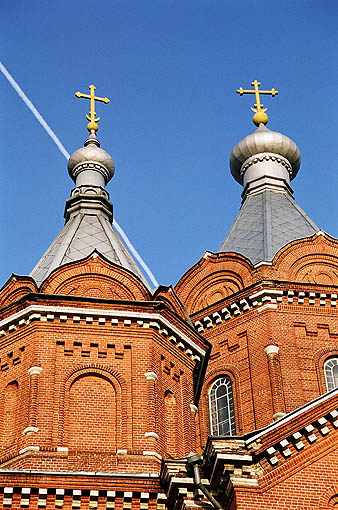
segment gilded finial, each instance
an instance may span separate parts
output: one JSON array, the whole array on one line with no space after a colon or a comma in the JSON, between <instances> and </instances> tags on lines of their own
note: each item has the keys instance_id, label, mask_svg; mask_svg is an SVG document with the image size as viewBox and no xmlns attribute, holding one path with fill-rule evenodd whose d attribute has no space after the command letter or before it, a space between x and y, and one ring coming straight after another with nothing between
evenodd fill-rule
<instances>
[{"instance_id":1,"label":"gilded finial","mask_svg":"<svg viewBox=\"0 0 338 510\"><path fill-rule=\"evenodd\" d=\"M255 113L253 117L253 121L255 125L259 126L261 123L266 125L268 121L268 115L264 112L266 112L267 108L263 108L264 105L260 102L260 94L270 95L273 97L278 95L278 91L273 88L270 90L258 90L261 83L255 80L250 84L255 88L248 90L244 90L241 86L236 92L242 96L244 94L255 94L256 103L254 105L251 109Z\"/></svg>"},{"instance_id":2,"label":"gilded finial","mask_svg":"<svg viewBox=\"0 0 338 510\"><path fill-rule=\"evenodd\" d=\"M75 94L76 97L90 99L90 109L89 116L87 113L86 118L89 122L87 128L89 132L98 130L98 126L97 121L98 123L101 117L96 117L95 106L95 101L99 101L108 104L111 101L107 97L103 98L101 97L95 96L95 91L96 87L93 85L89 85L90 94L83 94L78 91Z\"/></svg>"}]
</instances>

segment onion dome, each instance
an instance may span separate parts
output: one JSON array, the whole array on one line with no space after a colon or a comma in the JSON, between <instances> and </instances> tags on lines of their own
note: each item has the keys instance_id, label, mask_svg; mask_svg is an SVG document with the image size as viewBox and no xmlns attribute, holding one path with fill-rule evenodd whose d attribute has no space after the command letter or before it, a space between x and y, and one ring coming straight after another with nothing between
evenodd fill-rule
<instances>
[{"instance_id":1,"label":"onion dome","mask_svg":"<svg viewBox=\"0 0 338 510\"><path fill-rule=\"evenodd\" d=\"M248 163L252 164L260 161L266 161L277 162L288 168L291 181L295 177L300 167L300 153L298 148L294 141L287 136L278 132L272 131L263 124L260 124L256 131L243 138L233 149L230 158L230 166L231 172L236 181L243 184L243 176L248 167Z\"/></svg>"},{"instance_id":2,"label":"onion dome","mask_svg":"<svg viewBox=\"0 0 338 510\"><path fill-rule=\"evenodd\" d=\"M84 143L84 147L73 152L68 161L68 171L70 176L77 186L79 185L86 184L100 185L103 187L107 184L114 175L115 169L114 163L110 155L104 150L100 148L100 143L96 136L95 132L93 129L88 138Z\"/></svg>"},{"instance_id":3,"label":"onion dome","mask_svg":"<svg viewBox=\"0 0 338 510\"><path fill-rule=\"evenodd\" d=\"M311 236L318 230L317 226L294 200L290 182L296 175L300 167L300 153L296 144L288 137L280 133L269 130L262 122L256 131L242 139L234 148L230 157L230 166L231 172L236 181L243 185L242 200L242 205L237 216L223 242L220 247L219 252L234 252L242 254L254 264L271 262L278 250L293 240Z\"/></svg>"},{"instance_id":4,"label":"onion dome","mask_svg":"<svg viewBox=\"0 0 338 510\"><path fill-rule=\"evenodd\" d=\"M98 128L97 122L101 119L95 115L94 101L109 102L109 98L101 98L94 95L95 85L89 85L90 95L77 92L76 96L91 99L91 111L86 117L89 121L87 128L90 134L83 147L75 151L70 157L68 163L68 171L70 176L75 183L75 187L66 202L64 217L66 224L39 261L31 273L31 275L39 286L55 268L87 257L95 251L110 261L128 270L138 277L147 288L151 288L145 277L113 226L113 205L109 199L109 192L104 188L113 176L115 169L113 161L110 155L100 147L100 143L96 136Z\"/></svg>"},{"instance_id":5,"label":"onion dome","mask_svg":"<svg viewBox=\"0 0 338 510\"><path fill-rule=\"evenodd\" d=\"M220 247L218 252L234 252L246 256L254 265L262 263L271 263L275 255L282 247L295 240L311 236L318 230L317 226L295 201L290 182L298 173L301 159L299 150L295 142L285 135L267 128L268 117L260 99L260 94L275 96L279 93L275 89L267 90L259 90L260 83L255 79L252 83L253 89L245 90L241 87L236 91L239 95L254 94L255 98L253 122L258 127L255 132L248 135L236 144L232 151L230 158L230 169L234 179L243 186L242 197L242 204L237 216Z\"/></svg>"}]
</instances>

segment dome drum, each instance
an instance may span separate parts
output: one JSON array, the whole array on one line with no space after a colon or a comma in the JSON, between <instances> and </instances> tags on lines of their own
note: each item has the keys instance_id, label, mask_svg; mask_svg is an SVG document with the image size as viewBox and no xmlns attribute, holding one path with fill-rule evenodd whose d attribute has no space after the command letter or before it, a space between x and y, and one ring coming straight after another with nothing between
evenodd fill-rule
<instances>
[{"instance_id":1,"label":"dome drum","mask_svg":"<svg viewBox=\"0 0 338 510\"><path fill-rule=\"evenodd\" d=\"M74 167L70 173L70 175L76 184L78 186L87 185L91 185L104 187L108 183L112 176L110 171L106 167L99 163L95 161L86 161L78 164Z\"/></svg>"},{"instance_id":2,"label":"dome drum","mask_svg":"<svg viewBox=\"0 0 338 510\"><path fill-rule=\"evenodd\" d=\"M72 196L66 200L66 203L64 215L66 222L79 214L88 215L105 216L111 224L113 217L113 204L109 201L109 197L107 194L99 193L98 194L88 193L82 189L82 192L78 193L72 193Z\"/></svg>"},{"instance_id":3,"label":"dome drum","mask_svg":"<svg viewBox=\"0 0 338 510\"><path fill-rule=\"evenodd\" d=\"M71 191L71 197L73 197L79 195L99 195L105 198L109 201L109 195L107 191L102 187L101 186L89 185L85 185L81 186L78 186Z\"/></svg>"},{"instance_id":4,"label":"dome drum","mask_svg":"<svg viewBox=\"0 0 338 510\"><path fill-rule=\"evenodd\" d=\"M240 174L241 182L245 188L253 181L255 181L264 177L268 178L272 180L276 179L285 181L288 186L292 177L292 168L289 162L284 158L280 156L276 156L275 154L264 153L262 154L258 154L245 161L241 169Z\"/></svg>"}]
</instances>

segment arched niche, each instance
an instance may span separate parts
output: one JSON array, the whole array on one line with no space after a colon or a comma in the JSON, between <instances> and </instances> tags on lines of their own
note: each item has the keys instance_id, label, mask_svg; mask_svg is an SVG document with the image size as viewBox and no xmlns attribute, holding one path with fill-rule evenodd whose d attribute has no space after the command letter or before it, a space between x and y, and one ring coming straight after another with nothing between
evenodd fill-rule
<instances>
[{"instance_id":1,"label":"arched niche","mask_svg":"<svg viewBox=\"0 0 338 510\"><path fill-rule=\"evenodd\" d=\"M277 253L273 262L276 278L284 280L321 285L338 285L338 241L324 233L320 232L309 238L300 239L289 244L283 248Z\"/></svg>"},{"instance_id":2,"label":"arched niche","mask_svg":"<svg viewBox=\"0 0 338 510\"><path fill-rule=\"evenodd\" d=\"M78 450L102 449L114 452L116 447L117 439L117 399L115 387L110 380L101 374L93 373L88 372L83 374L75 379L69 387L68 404L68 408L66 412L66 423L67 437L66 442L69 448Z\"/></svg>"},{"instance_id":3,"label":"arched niche","mask_svg":"<svg viewBox=\"0 0 338 510\"><path fill-rule=\"evenodd\" d=\"M32 292L37 292L37 287L33 279L24 276L12 275L7 281L4 285L0 291L0 308L1 308L19 300L19 299Z\"/></svg>"},{"instance_id":4,"label":"arched niche","mask_svg":"<svg viewBox=\"0 0 338 510\"><path fill-rule=\"evenodd\" d=\"M0 443L3 449L7 448L13 445L17 438L19 422L19 409L20 405L19 400L19 387L18 382L15 380L7 384L4 389L1 396L1 439Z\"/></svg>"},{"instance_id":5,"label":"arched niche","mask_svg":"<svg viewBox=\"0 0 338 510\"><path fill-rule=\"evenodd\" d=\"M115 453L116 449L125 447L127 434L126 383L116 371L96 366L76 367L67 377L61 386L59 421L58 426L58 444L74 450L103 450Z\"/></svg>"},{"instance_id":6,"label":"arched niche","mask_svg":"<svg viewBox=\"0 0 338 510\"><path fill-rule=\"evenodd\" d=\"M164 396L164 421L165 443L165 452L167 456L173 457L177 456L178 444L178 421L177 402L175 396L173 392L167 389Z\"/></svg>"},{"instance_id":7,"label":"arched niche","mask_svg":"<svg viewBox=\"0 0 338 510\"><path fill-rule=\"evenodd\" d=\"M145 300L149 299L149 291L145 286L134 274L118 265L111 263L98 254L95 253L90 256L82 260L67 264L53 271L45 281L41 285L40 291L47 294L56 294L109 299L134 300Z\"/></svg>"},{"instance_id":8,"label":"arched niche","mask_svg":"<svg viewBox=\"0 0 338 510\"><path fill-rule=\"evenodd\" d=\"M217 302L239 291L253 282L253 268L251 264L247 259L240 255L228 253L222 253L214 254L208 253L184 275L176 285L175 290L179 298L187 309L188 313L192 314Z\"/></svg>"}]
</instances>

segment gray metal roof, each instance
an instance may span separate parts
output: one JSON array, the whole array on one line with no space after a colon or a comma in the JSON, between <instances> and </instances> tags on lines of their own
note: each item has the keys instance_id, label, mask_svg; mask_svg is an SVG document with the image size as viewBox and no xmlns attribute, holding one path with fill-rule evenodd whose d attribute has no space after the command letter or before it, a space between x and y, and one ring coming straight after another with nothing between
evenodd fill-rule
<instances>
[{"instance_id":1,"label":"gray metal roof","mask_svg":"<svg viewBox=\"0 0 338 510\"><path fill-rule=\"evenodd\" d=\"M31 275L39 286L54 269L64 264L85 258L95 250L111 261L131 271L142 280L145 285L149 288L149 284L143 275L130 254L115 231L110 222L102 213L96 211L96 214L79 214L71 218L67 223L34 268Z\"/></svg>"},{"instance_id":2,"label":"gray metal roof","mask_svg":"<svg viewBox=\"0 0 338 510\"><path fill-rule=\"evenodd\" d=\"M313 235L319 229L295 201L289 193L282 193L266 190L260 193L247 196L237 216L221 246L218 252L234 252L242 254L254 264L261 262L271 262L275 254L285 245L294 240Z\"/></svg>"},{"instance_id":3,"label":"gray metal roof","mask_svg":"<svg viewBox=\"0 0 338 510\"><path fill-rule=\"evenodd\" d=\"M69 173L76 185L66 203L65 213L66 223L62 230L47 250L30 274L39 286L55 268L84 258L96 251L112 262L123 267L132 272L150 289L149 284L129 252L112 226L113 214L113 206L109 201L109 195L104 187L114 174L114 164L109 154L102 149L94 131L90 132L89 138L85 141L84 147L74 152L70 157L68 164Z\"/></svg>"},{"instance_id":4,"label":"gray metal roof","mask_svg":"<svg viewBox=\"0 0 338 510\"><path fill-rule=\"evenodd\" d=\"M112 262L121 266L131 271L142 280L145 285L149 288L149 284L143 275L125 246L124 245L108 219L98 211L93 214L79 214L69 219L62 230L44 254L31 273L31 275L39 286L54 269L64 264L82 259L88 256L95 250Z\"/></svg>"}]
</instances>

